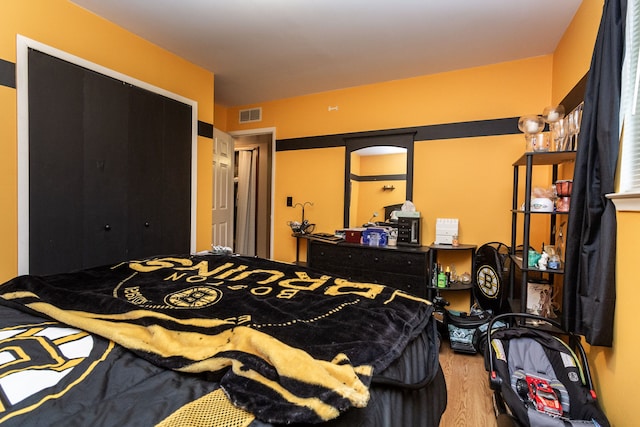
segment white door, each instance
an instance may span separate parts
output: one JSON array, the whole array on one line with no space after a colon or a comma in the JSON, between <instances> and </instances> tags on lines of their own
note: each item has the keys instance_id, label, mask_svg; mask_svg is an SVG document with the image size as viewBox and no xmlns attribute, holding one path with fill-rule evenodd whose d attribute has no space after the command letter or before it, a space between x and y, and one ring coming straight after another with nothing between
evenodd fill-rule
<instances>
[{"instance_id":1,"label":"white door","mask_svg":"<svg viewBox=\"0 0 640 427\"><path fill-rule=\"evenodd\" d=\"M213 180L212 237L212 245L233 248L234 222L233 224L234 201L234 140L232 136L219 130L214 128Z\"/></svg>"}]
</instances>

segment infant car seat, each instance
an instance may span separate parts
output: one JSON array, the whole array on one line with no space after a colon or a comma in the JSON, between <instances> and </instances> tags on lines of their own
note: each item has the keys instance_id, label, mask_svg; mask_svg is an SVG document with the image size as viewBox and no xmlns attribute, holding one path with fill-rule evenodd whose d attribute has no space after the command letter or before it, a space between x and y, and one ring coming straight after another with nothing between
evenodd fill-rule
<instances>
[{"instance_id":1,"label":"infant car seat","mask_svg":"<svg viewBox=\"0 0 640 427\"><path fill-rule=\"evenodd\" d=\"M490 373L490 385L494 392L496 415L499 420L506 415L514 421L514 425L531 426L609 426L608 420L598 405L590 374L586 355L578 337L562 330L558 323L546 318L524 313L506 313L492 318L488 327L485 363ZM497 328L492 326L498 321L515 326Z\"/></svg>"}]
</instances>

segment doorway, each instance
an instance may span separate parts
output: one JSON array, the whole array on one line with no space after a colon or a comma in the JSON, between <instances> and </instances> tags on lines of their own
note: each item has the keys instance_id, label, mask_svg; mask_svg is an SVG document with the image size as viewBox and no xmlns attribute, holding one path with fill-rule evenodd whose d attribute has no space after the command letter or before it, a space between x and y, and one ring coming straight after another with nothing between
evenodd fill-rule
<instances>
[{"instance_id":1,"label":"doorway","mask_svg":"<svg viewBox=\"0 0 640 427\"><path fill-rule=\"evenodd\" d=\"M251 231L253 239L254 253L246 253L263 258L271 258L273 241L272 237L273 229L272 219L273 215L273 182L275 135L275 130L271 129L237 132L233 132L235 156L238 160L241 151L253 153L255 172L255 191L251 201L255 208L254 231ZM236 171L234 175L235 191L236 197L240 178L237 171L238 162L234 162ZM236 238L244 232L236 230ZM241 202L236 198L236 209ZM237 226L239 221L234 222Z\"/></svg>"}]
</instances>

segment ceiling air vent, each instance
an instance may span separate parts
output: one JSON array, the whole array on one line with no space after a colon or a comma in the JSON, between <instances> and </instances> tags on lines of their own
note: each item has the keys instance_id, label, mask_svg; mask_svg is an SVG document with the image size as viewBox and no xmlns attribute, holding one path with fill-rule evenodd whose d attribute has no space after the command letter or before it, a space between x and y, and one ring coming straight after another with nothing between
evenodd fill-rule
<instances>
[{"instance_id":1,"label":"ceiling air vent","mask_svg":"<svg viewBox=\"0 0 640 427\"><path fill-rule=\"evenodd\" d=\"M261 121L262 110L259 106L259 108L247 109L239 111L239 122L241 123L256 122Z\"/></svg>"}]
</instances>

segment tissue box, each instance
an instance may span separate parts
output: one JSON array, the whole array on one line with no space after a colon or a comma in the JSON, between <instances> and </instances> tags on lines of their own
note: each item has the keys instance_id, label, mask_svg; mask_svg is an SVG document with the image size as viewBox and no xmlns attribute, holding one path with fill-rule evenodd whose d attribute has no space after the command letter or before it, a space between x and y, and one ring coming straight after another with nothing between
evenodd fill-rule
<instances>
[{"instance_id":1,"label":"tissue box","mask_svg":"<svg viewBox=\"0 0 640 427\"><path fill-rule=\"evenodd\" d=\"M377 228L371 227L365 229L362 233L362 244L370 246L387 246L388 234L385 228Z\"/></svg>"},{"instance_id":2,"label":"tissue box","mask_svg":"<svg viewBox=\"0 0 640 427\"><path fill-rule=\"evenodd\" d=\"M458 219L446 218L437 218L436 223L436 235L434 243L437 244L453 244L453 236L458 235Z\"/></svg>"},{"instance_id":3,"label":"tissue box","mask_svg":"<svg viewBox=\"0 0 640 427\"><path fill-rule=\"evenodd\" d=\"M409 218L420 218L420 211L395 211L396 213L396 217L398 218L402 217Z\"/></svg>"}]
</instances>

